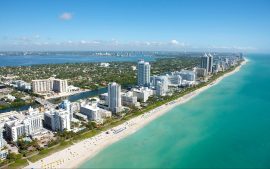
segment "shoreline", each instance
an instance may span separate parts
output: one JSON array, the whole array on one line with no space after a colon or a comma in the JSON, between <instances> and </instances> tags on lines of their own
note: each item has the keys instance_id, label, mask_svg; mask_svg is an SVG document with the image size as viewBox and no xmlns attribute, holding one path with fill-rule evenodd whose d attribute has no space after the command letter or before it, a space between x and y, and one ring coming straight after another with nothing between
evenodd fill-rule
<instances>
[{"instance_id":1,"label":"shoreline","mask_svg":"<svg viewBox=\"0 0 270 169\"><path fill-rule=\"evenodd\" d=\"M245 65L248 61L245 57L245 60L237 67L232 71L225 74L215 80L211 83L179 98L154 109L148 112L133 118L122 124L113 128L103 132L91 138L86 139L75 144L67 148L46 157L34 163L28 163L30 164L24 168L78 168L84 163L92 158L107 147L120 140L136 132L154 120L158 118L168 112L172 109L191 100L192 99L213 86L217 85L221 81L225 78L239 71L243 65ZM107 131L110 134L106 134Z\"/></svg>"}]
</instances>

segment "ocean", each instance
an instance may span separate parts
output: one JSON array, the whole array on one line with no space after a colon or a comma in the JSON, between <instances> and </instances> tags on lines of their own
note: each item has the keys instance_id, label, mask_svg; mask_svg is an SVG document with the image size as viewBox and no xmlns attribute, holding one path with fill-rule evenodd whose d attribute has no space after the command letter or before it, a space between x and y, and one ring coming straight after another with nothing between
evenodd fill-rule
<instances>
[{"instance_id":1,"label":"ocean","mask_svg":"<svg viewBox=\"0 0 270 169\"><path fill-rule=\"evenodd\" d=\"M80 168L270 168L270 111L269 107L270 99L270 92L269 88L270 78L270 55L257 55L248 55L249 63L242 67L240 71L222 80L220 83L205 91L187 103L176 107L166 114L150 123L142 129L120 141L106 148L90 160L81 165Z\"/></svg>"}]
</instances>

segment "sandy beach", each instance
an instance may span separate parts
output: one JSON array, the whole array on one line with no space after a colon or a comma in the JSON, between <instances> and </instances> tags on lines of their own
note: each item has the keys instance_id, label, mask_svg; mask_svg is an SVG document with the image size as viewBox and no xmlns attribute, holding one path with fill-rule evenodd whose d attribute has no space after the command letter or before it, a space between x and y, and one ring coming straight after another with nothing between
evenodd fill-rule
<instances>
[{"instance_id":1,"label":"sandy beach","mask_svg":"<svg viewBox=\"0 0 270 169\"><path fill-rule=\"evenodd\" d=\"M204 91L213 86L219 83L222 79L235 73L239 71L242 66L246 64L249 61L245 59L245 61L233 71L226 74L220 77L210 84L184 96L152 110L142 115L136 117L118 126L108 130L94 137L84 140L69 147L65 149L55 153L45 158L34 163L30 163L26 168L78 168L81 164L95 156L95 155L108 146L134 133L152 121L166 113L174 107L187 102Z\"/></svg>"}]
</instances>

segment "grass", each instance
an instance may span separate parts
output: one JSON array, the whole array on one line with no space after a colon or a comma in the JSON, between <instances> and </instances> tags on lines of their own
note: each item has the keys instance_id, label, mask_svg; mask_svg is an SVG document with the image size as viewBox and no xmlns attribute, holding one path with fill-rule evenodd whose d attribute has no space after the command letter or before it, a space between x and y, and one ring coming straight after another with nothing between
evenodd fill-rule
<instances>
[{"instance_id":1,"label":"grass","mask_svg":"<svg viewBox=\"0 0 270 169\"><path fill-rule=\"evenodd\" d=\"M72 139L76 142L89 138L94 136L100 133L100 131L98 130L92 130L88 131L79 135L77 135Z\"/></svg>"},{"instance_id":2,"label":"grass","mask_svg":"<svg viewBox=\"0 0 270 169\"><path fill-rule=\"evenodd\" d=\"M28 163L26 159L17 159L19 160L15 160L15 162L9 165L8 168L22 168L28 165Z\"/></svg>"},{"instance_id":3,"label":"grass","mask_svg":"<svg viewBox=\"0 0 270 169\"><path fill-rule=\"evenodd\" d=\"M35 162L43 158L44 158L49 155L64 149L72 145L73 145L72 141L62 141L61 143L55 146L51 147L50 148L41 150L38 154L33 156L29 158L26 159L30 160L28 161Z\"/></svg>"}]
</instances>

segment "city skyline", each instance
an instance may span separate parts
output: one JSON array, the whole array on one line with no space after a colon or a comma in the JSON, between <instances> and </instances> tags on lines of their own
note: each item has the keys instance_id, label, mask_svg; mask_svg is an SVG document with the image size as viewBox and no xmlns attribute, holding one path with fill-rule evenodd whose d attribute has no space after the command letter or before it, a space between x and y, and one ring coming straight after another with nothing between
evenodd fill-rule
<instances>
[{"instance_id":1,"label":"city skyline","mask_svg":"<svg viewBox=\"0 0 270 169\"><path fill-rule=\"evenodd\" d=\"M98 1L47 1L39 2L30 0L25 1L11 0L13 1L3 2L0 8L1 12L0 23L1 28L0 37L0 51L21 50L44 50L48 51L63 50L119 50L176 51L237 52L241 51L246 52L270 52L268 45L270 43L269 36L270 23L268 21L270 15L269 8L270 2L266 0L252 1L245 1L241 0L233 1L213 1L209 0L203 1L178 1L150 0L144 1L140 0L128 1L119 0L115 1L108 1L104 0Z\"/></svg>"}]
</instances>

